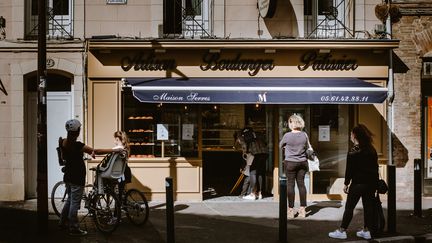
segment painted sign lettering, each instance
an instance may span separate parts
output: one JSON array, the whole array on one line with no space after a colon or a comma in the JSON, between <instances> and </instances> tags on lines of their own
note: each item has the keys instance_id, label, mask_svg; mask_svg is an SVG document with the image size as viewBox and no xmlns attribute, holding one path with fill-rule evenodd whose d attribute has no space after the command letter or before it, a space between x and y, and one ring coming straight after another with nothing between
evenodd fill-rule
<instances>
[{"instance_id":1,"label":"painted sign lettering","mask_svg":"<svg viewBox=\"0 0 432 243\"><path fill-rule=\"evenodd\" d=\"M210 102L211 98L208 96L200 96L200 94L196 92L192 92L186 95L179 95L171 94L167 92L163 92L165 93L157 94L153 95L153 100L157 101L176 102L180 102L184 101L191 102Z\"/></svg>"},{"instance_id":2,"label":"painted sign lettering","mask_svg":"<svg viewBox=\"0 0 432 243\"><path fill-rule=\"evenodd\" d=\"M229 59L220 59L220 53L208 53L203 56L203 62L205 63L200 66L201 70L206 71L210 70L215 71L219 70L220 71L248 71L249 76L253 76L257 75L260 70L266 71L269 70L273 70L275 66L274 60L270 59L245 59L241 58L241 54L237 54L235 58Z\"/></svg>"},{"instance_id":3,"label":"painted sign lettering","mask_svg":"<svg viewBox=\"0 0 432 243\"><path fill-rule=\"evenodd\" d=\"M332 57L331 53L326 53L320 54L315 51L311 51L304 54L301 58L301 63L303 64L297 66L300 71L304 71L311 67L315 71L353 71L357 69L358 65L356 60L347 58L345 55L341 58L337 59Z\"/></svg>"},{"instance_id":4,"label":"painted sign lettering","mask_svg":"<svg viewBox=\"0 0 432 243\"><path fill-rule=\"evenodd\" d=\"M134 71L161 71L172 70L176 69L177 65L175 59L157 59L154 53L151 53L146 56L142 53L139 53L132 57L127 56L121 59L121 67L124 71L128 71L132 69L132 67Z\"/></svg>"}]
</instances>

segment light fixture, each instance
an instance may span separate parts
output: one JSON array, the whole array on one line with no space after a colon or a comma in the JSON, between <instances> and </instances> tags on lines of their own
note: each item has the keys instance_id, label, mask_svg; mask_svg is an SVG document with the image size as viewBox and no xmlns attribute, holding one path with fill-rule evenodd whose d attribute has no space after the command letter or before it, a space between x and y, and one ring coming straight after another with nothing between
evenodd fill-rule
<instances>
[{"instance_id":1,"label":"light fixture","mask_svg":"<svg viewBox=\"0 0 432 243\"><path fill-rule=\"evenodd\" d=\"M0 28L5 28L6 26L6 21L4 17L2 16L0 16Z\"/></svg>"},{"instance_id":2,"label":"light fixture","mask_svg":"<svg viewBox=\"0 0 432 243\"><path fill-rule=\"evenodd\" d=\"M319 49L319 53L321 54L330 53L331 50L329 49Z\"/></svg>"},{"instance_id":3,"label":"light fixture","mask_svg":"<svg viewBox=\"0 0 432 243\"><path fill-rule=\"evenodd\" d=\"M264 52L266 54L272 54L276 53L276 50L274 49L265 49Z\"/></svg>"}]
</instances>

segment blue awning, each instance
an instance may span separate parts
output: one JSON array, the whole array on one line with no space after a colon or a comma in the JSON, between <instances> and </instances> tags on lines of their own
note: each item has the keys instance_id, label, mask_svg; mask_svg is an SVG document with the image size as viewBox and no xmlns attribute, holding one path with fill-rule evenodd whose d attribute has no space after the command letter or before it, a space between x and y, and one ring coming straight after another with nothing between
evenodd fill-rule
<instances>
[{"instance_id":1,"label":"blue awning","mask_svg":"<svg viewBox=\"0 0 432 243\"><path fill-rule=\"evenodd\" d=\"M222 104L337 104L364 104L381 103L387 98L387 88L378 86L368 82L355 78L194 78L186 79L164 78L160 79L154 78L127 78L125 83L131 87L134 95L139 101L149 103Z\"/></svg>"}]
</instances>

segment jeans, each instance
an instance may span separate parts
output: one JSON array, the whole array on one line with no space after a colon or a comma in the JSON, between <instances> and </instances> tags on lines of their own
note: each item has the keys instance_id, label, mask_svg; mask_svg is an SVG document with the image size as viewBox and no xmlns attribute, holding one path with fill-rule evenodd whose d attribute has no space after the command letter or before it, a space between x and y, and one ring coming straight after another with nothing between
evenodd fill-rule
<instances>
[{"instance_id":1,"label":"jeans","mask_svg":"<svg viewBox=\"0 0 432 243\"><path fill-rule=\"evenodd\" d=\"M373 216L373 207L375 188L373 185L363 184L352 184L349 188L349 192L348 194L342 221L340 228L347 229L351 221L353 216L353 212L361 196L364 209L364 226L368 228L372 228Z\"/></svg>"},{"instance_id":2,"label":"jeans","mask_svg":"<svg viewBox=\"0 0 432 243\"><path fill-rule=\"evenodd\" d=\"M66 183L66 190L68 195L67 200L62 210L60 220L60 224L65 224L67 221L69 224L69 228L71 229L75 228L79 228L78 217L78 211L80 208L81 202L83 195L84 190L84 186L81 186L69 183Z\"/></svg>"},{"instance_id":3,"label":"jeans","mask_svg":"<svg viewBox=\"0 0 432 243\"><path fill-rule=\"evenodd\" d=\"M242 190L242 191L240 195L243 196L248 195L252 193L254 189L256 181L256 170L252 170L254 171L250 171L250 175L249 176L245 176L244 179Z\"/></svg>"},{"instance_id":4,"label":"jeans","mask_svg":"<svg viewBox=\"0 0 432 243\"><path fill-rule=\"evenodd\" d=\"M300 206L306 207L306 189L304 181L305 175L308 170L308 166L307 161L301 162L294 162L284 161L285 171L287 178L287 190L288 204L289 208L294 208L295 190L295 184L296 182L299 191L300 201Z\"/></svg>"}]
</instances>

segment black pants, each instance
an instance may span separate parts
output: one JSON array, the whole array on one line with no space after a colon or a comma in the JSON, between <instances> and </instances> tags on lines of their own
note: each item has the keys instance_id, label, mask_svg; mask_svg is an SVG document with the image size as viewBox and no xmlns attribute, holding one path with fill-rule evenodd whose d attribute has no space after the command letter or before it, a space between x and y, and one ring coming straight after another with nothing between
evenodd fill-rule
<instances>
[{"instance_id":1,"label":"black pants","mask_svg":"<svg viewBox=\"0 0 432 243\"><path fill-rule=\"evenodd\" d=\"M256 182L257 182L256 187L256 192L262 192L265 187L265 183L266 165L268 154L264 153L259 153L261 154L256 154L255 153L253 162L251 166L251 171L256 170L256 174L255 178L251 178L251 185L252 183L254 187Z\"/></svg>"},{"instance_id":2,"label":"black pants","mask_svg":"<svg viewBox=\"0 0 432 243\"><path fill-rule=\"evenodd\" d=\"M307 161L301 162L294 162L284 161L285 171L287 178L287 190L288 204L289 208L294 208L295 190L295 184L296 182L299 191L300 201L300 206L306 207L306 189L304 181L305 175L308 170L308 166Z\"/></svg>"},{"instance_id":3,"label":"black pants","mask_svg":"<svg viewBox=\"0 0 432 243\"><path fill-rule=\"evenodd\" d=\"M373 204L375 188L373 185L365 184L351 184L348 195L341 225L341 228L347 229L351 221L353 216L353 211L361 197L364 209L364 226L370 228L372 227L373 213Z\"/></svg>"}]
</instances>

